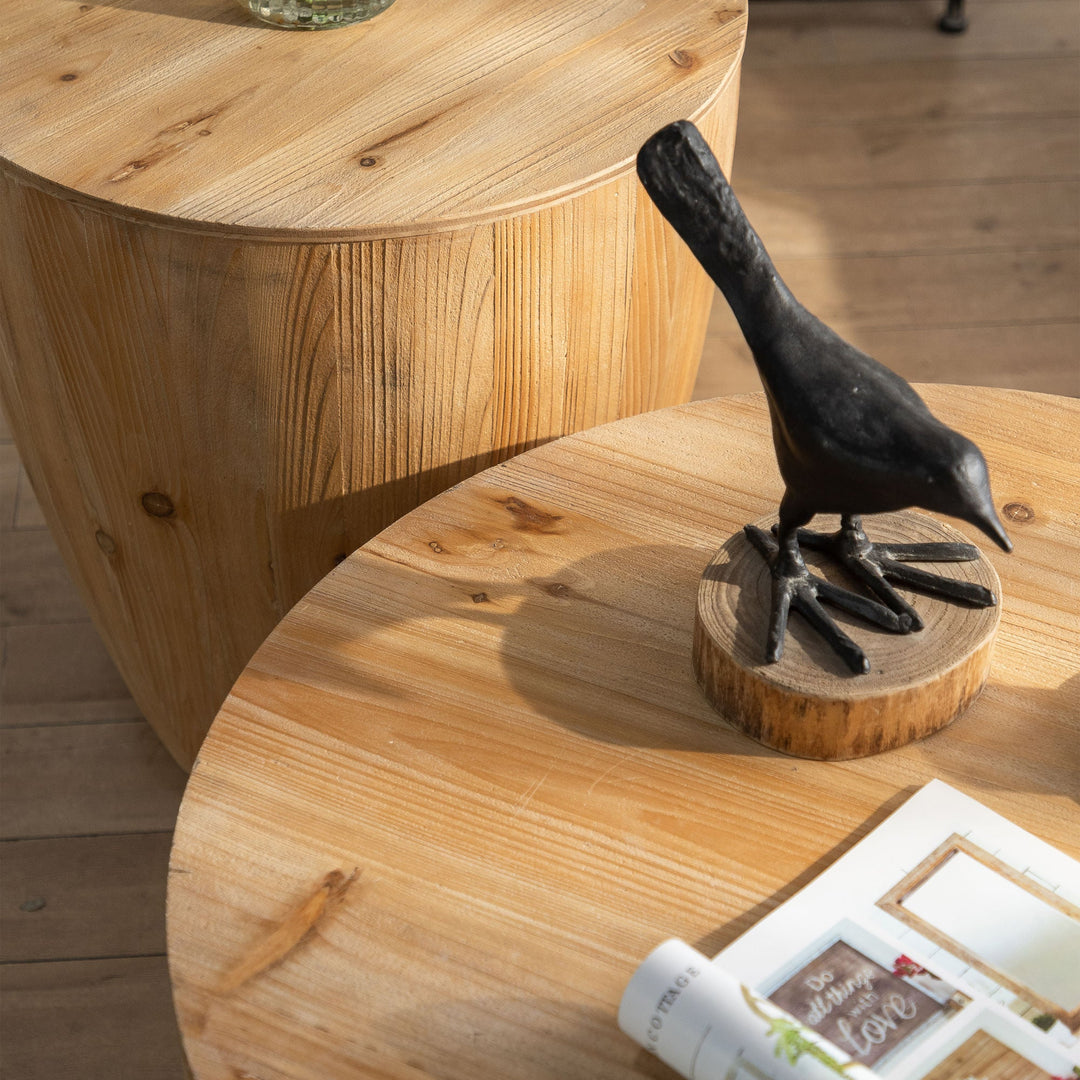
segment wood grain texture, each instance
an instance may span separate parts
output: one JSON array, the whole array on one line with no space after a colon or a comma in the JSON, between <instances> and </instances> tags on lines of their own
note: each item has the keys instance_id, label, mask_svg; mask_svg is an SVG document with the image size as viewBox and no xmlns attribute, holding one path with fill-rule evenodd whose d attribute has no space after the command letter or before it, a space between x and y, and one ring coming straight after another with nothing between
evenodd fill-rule
<instances>
[{"instance_id":1,"label":"wood grain texture","mask_svg":"<svg viewBox=\"0 0 1080 1080\"><path fill-rule=\"evenodd\" d=\"M1033 100L1043 102L1043 115L1071 115L1080 85L1073 48L1071 54L1001 59L981 55L965 59L954 57L952 63L932 64L917 60L884 64L872 61L831 65L829 82L815 86L815 93L807 99L806 84L812 74L796 63L760 71L746 81L745 90L748 107L742 119L749 124L765 123L785 106L785 99L800 98L800 110L808 123L831 123L840 115L862 122L884 122L919 117L933 121L1025 115ZM964 64L965 93L956 94L956 64Z\"/></svg>"},{"instance_id":2,"label":"wood grain texture","mask_svg":"<svg viewBox=\"0 0 1080 1080\"><path fill-rule=\"evenodd\" d=\"M112 1080L133 1075L146 1080L181 1080L185 1076L176 1025L170 1013L164 957L32 963L5 965L1 999L6 1031L20 1034L0 1041L0 1067L6 1077L78 1077L82 1080Z\"/></svg>"},{"instance_id":3,"label":"wood grain texture","mask_svg":"<svg viewBox=\"0 0 1080 1080\"><path fill-rule=\"evenodd\" d=\"M1024 251L1022 247L1003 256L996 252L937 252L926 254L887 254L873 257L816 255L778 259L778 269L794 294L823 321L862 328L889 329L998 325L1025 326L1034 330L1039 324L1072 320L1076 313L1075 297L1080 294L1080 251L1067 249Z\"/></svg>"},{"instance_id":4,"label":"wood grain texture","mask_svg":"<svg viewBox=\"0 0 1080 1080\"><path fill-rule=\"evenodd\" d=\"M19 483L21 468L18 455L13 443L0 444L0 521L3 529L10 530L14 527L17 512Z\"/></svg>"},{"instance_id":5,"label":"wood grain texture","mask_svg":"<svg viewBox=\"0 0 1080 1080\"><path fill-rule=\"evenodd\" d=\"M741 184L848 188L858 185L926 184L988 182L1021 179L1074 179L1080 170L1080 145L1075 116L1046 116L1030 108L1023 116L991 116L948 120L931 118L913 112L891 121L834 118L829 124L800 125L796 116L776 117L740 130L738 172Z\"/></svg>"},{"instance_id":6,"label":"wood grain texture","mask_svg":"<svg viewBox=\"0 0 1080 1080\"><path fill-rule=\"evenodd\" d=\"M4 871L0 885L0 930L4 943L4 963L165 955L163 911L171 834L167 833L8 841L0 845Z\"/></svg>"},{"instance_id":7,"label":"wood grain texture","mask_svg":"<svg viewBox=\"0 0 1080 1080\"><path fill-rule=\"evenodd\" d=\"M913 602L925 626L913 636L883 632L829 608L841 629L861 647L872 665L867 673L854 678L839 657L797 617L790 620L781 661L771 665L764 660L772 602L772 579L766 563L744 535L737 533L722 546L703 572L697 600L692 656L697 681L707 699L729 723L766 746L797 757L834 761L887 752L938 731L961 715L981 691L989 673L1000 612L999 605L976 610L916 594ZM963 534L923 513L876 514L869 534L875 543L965 543ZM999 597L1001 585L991 564L982 560L922 567L950 579L975 583ZM811 572L846 588L853 584L827 560L806 552ZM814 521L816 531L836 531L840 519L825 514ZM770 529L777 521L774 515L754 523L761 529Z\"/></svg>"},{"instance_id":8,"label":"wood grain texture","mask_svg":"<svg viewBox=\"0 0 1080 1080\"><path fill-rule=\"evenodd\" d=\"M958 1076L978 1076L987 1080L1042 1080L1044 1073L1029 1061L985 1032L980 1031L973 1035L961 1046L926 1075L926 1080L950 1080Z\"/></svg>"},{"instance_id":9,"label":"wood grain texture","mask_svg":"<svg viewBox=\"0 0 1080 1080\"><path fill-rule=\"evenodd\" d=\"M1 143L0 390L42 513L137 704L178 761L189 768L214 713L250 655L281 616L338 561L403 513L479 469L567 432L687 399L692 392L713 293L704 274L638 189L632 162L639 142L676 115L695 115L731 162L744 8L611 1L595 6L485 3L469 14L479 32L462 36L456 15L399 2L382 19L334 34L293 36L249 22L230 0L202 0L181 19L136 4L80 9L29 4L12 12L0 101L11 104ZM90 115L108 139L93 149L67 135ZM154 88L139 77L153 48ZM48 64L26 61L49 41Z\"/></svg>"},{"instance_id":10,"label":"wood grain texture","mask_svg":"<svg viewBox=\"0 0 1080 1080\"><path fill-rule=\"evenodd\" d=\"M954 371L958 382L1080 396L1080 365L1076 360L1080 336L1080 323L1071 321L1062 323L967 326L923 326L877 327L834 321L829 324L839 335L912 382L930 380L945 370ZM706 353L693 394L696 399L757 391L761 384L747 345L730 312L720 310L722 298L717 298L706 339Z\"/></svg>"},{"instance_id":11,"label":"wood grain texture","mask_svg":"<svg viewBox=\"0 0 1080 1080\"><path fill-rule=\"evenodd\" d=\"M148 726L142 722L130 722L2 729L0 733L0 805L3 811L0 838L24 839L153 831L167 832L171 829L183 790L184 777ZM128 798L118 799L117 791L130 787Z\"/></svg>"},{"instance_id":12,"label":"wood grain texture","mask_svg":"<svg viewBox=\"0 0 1080 1080\"><path fill-rule=\"evenodd\" d=\"M249 665L215 722L188 787L176 832L169 893L169 950L181 1030L198 1080L237 1076L456 1078L610 1078L655 1075L654 1063L616 1030L615 1008L629 975L657 941L676 935L712 953L787 896L932 776L956 785L1071 854L1080 854L1080 669L1075 562L1080 494L1080 404L1017 392L927 386L920 389L936 413L980 442L1015 543L1014 554L986 553L1001 579L1004 601L991 678L979 700L946 731L891 753L847 763L793 762L719 723L695 684L690 658L697 589L703 568L726 536L774 509L781 493L762 395L698 403L604 426L536 449L477 476L413 511L345 561L287 615ZM323 884L356 871L356 884L282 960L223 995L221 981L308 904Z\"/></svg>"},{"instance_id":13,"label":"wood grain texture","mask_svg":"<svg viewBox=\"0 0 1080 1080\"><path fill-rule=\"evenodd\" d=\"M208 230L315 239L380 239L393 234L424 234L537 210L630 172L638 147L666 121L705 112L737 67L745 29L745 4L692 0L674 7L659 0L607 0L584 7L569 0L477 0L469 8L470 32L464 33L458 8L400 0L378 18L335 34L289 35L250 20L230 0L102 5L84 9L56 0L43 4L26 1L10 7L0 94L4 123L1 153L22 178L140 220L199 223Z\"/></svg>"},{"instance_id":14,"label":"wood grain texture","mask_svg":"<svg viewBox=\"0 0 1080 1080\"><path fill-rule=\"evenodd\" d=\"M100 721L136 720L141 716L92 624L88 620L79 622L49 623L11 626L0 628L0 646L3 650L4 662L0 678L0 699L3 703L0 726L31 726Z\"/></svg>"},{"instance_id":15,"label":"wood grain texture","mask_svg":"<svg viewBox=\"0 0 1080 1080\"><path fill-rule=\"evenodd\" d=\"M799 153L808 182L840 187L868 173L866 154L904 134L909 154L885 151L900 180L963 178L963 168L948 165L949 154L961 155L972 177L1035 179L1044 166L1059 179L1061 161L1076 160L1080 138L1077 99L1027 99L1023 115L1014 120L971 117L939 122L915 113L893 124L849 121L840 112L829 125L805 125L799 109L812 109L818 80L828 82L832 65L854 61L875 72L884 64L899 63L918 81L927 67L906 61L948 62L955 77L954 99L965 101L967 67L956 58L999 56L998 77L1008 83L1008 56L1069 54L1075 58L1080 30L1073 0L978 0L979 17L967 33L950 39L935 30L942 0L882 0L855 4L842 0L751 0L750 37L743 64L757 69L803 62L804 86L797 98L771 99L781 110L763 117L764 126L740 124L736 182L769 182L775 160L774 150ZM878 318L896 308L890 277L871 273L870 260L821 262L819 272L832 292L828 303L840 310L848 293L876 322L860 327L862 347L918 381L967 382L1079 395L1077 321L1032 326L1002 290L1006 274L993 266L1024 258L1025 251L1002 249L963 266L958 278L935 272L941 291L922 322L913 308L910 322L885 322ZM81 994L75 1025L64 994L43 995L33 1002L32 1022L3 1025L3 1062L20 1061L19 1080L57 1080L56 1058L72 1062L67 1075L106 1080L124 1076L122 1063L137 1059L173 1012L164 962L151 963L153 982L138 984L135 1014L126 995L113 993L123 964L112 965ZM49 697L48 672L71 668L72 680L57 679L57 689L90 704L104 687L105 673L88 671L84 690L74 685L87 653L81 636L70 640L75 657L60 637L51 639L53 651L22 676L26 648L10 646L0 657L4 672L3 723L23 709L21 723L53 722L56 700ZM709 339L698 384L703 396L761 389L755 372L728 356L726 339ZM33 586L17 584L41 556L25 546L2 552L3 587L27 598L27 619L56 606L37 603ZM135 883L146 879L137 863L130 878L114 873L110 920L146 927L152 914L123 902L148 895ZM50 879L58 857L86 866L73 852L80 846L96 847L100 838L81 836L60 841L18 841L41 857L40 872L28 861L26 872ZM147 784L118 781L110 797L125 806L124 818L137 821L156 796ZM1011 322L1003 326L990 311L982 325L955 326L948 309L969 310L985 288ZM65 970L78 969L80 956L95 955L97 928L88 925L86 941L75 937L76 920L70 921ZM20 478L16 527L42 528L26 477ZM1010 710L1028 707L1031 688L996 685L989 691ZM1044 288L1075 308L1077 278L1046 276ZM739 888L743 908L724 932L730 936L758 917L746 889ZM27 779L23 791L57 784L56 771L44 765ZM181 1055L176 1041L153 1051L162 1072ZM154 759L133 757L122 761L127 775L155 769ZM67 750L97 764L93 735ZM108 839L108 844L141 846L138 833ZM7 685L28 696L14 709L7 699ZM0 407L0 449L12 437ZM805 883L819 868L801 863L797 883ZM1073 147L1063 159L1059 150L1062 125ZM889 216L889 188L880 183L882 215ZM1048 112L1065 118L1057 127L1039 123ZM915 86L897 88L903 99L919 100ZM164 909L158 909L157 941L164 937ZM855 138L834 137L835 130L855 127ZM1038 147L1023 133L1030 129L1045 137ZM108 1031L112 1040L90 1039L87 1033ZM71 845L70 856L52 848L53 843ZM4 929L0 945L19 941ZM108 742L111 725L94 729ZM72 700L68 719L78 720L78 707ZM37 686L46 695L37 704L31 696ZM789 141L791 130L805 132L807 137ZM78 833L80 813L67 815ZM726 307L720 299L713 306L714 318ZM1051 696L1046 705L1061 710L1061 701ZM1020 291L1035 300L1040 295L1025 286ZM875 297L864 285L884 289Z\"/></svg>"},{"instance_id":16,"label":"wood grain texture","mask_svg":"<svg viewBox=\"0 0 1080 1080\"><path fill-rule=\"evenodd\" d=\"M772 207L770 228L759 230L766 246L776 258L809 257L820 253L824 237L828 254L847 256L928 254L945 250L972 252L1025 248L1071 251L1070 239L1080 231L1080 212L1075 203L1073 182L1049 180L1042 182L1011 181L992 184L929 184L919 188L899 186L890 192L891 216L883 216L881 194L872 188L818 190L793 193L781 207ZM767 201L753 193L742 200L748 217L755 222L770 212Z\"/></svg>"},{"instance_id":17,"label":"wood grain texture","mask_svg":"<svg viewBox=\"0 0 1080 1080\"><path fill-rule=\"evenodd\" d=\"M71 622L87 618L87 608L72 586L72 579L51 537L42 530L4 532L0 537L0 561L7 566L18 566L19 574L4 574L0 579L0 627Z\"/></svg>"},{"instance_id":18,"label":"wood grain texture","mask_svg":"<svg viewBox=\"0 0 1080 1080\"><path fill-rule=\"evenodd\" d=\"M796 296L850 340L912 381L944 381L1080 394L1079 220L1080 160L1080 27L1070 0L980 0L980 15L963 35L942 35L934 28L941 13L933 0L877 0L873 3L801 7L795 2L770 0L752 5L733 184ZM758 390L735 320L722 301L715 303L696 398Z\"/></svg>"},{"instance_id":19,"label":"wood grain texture","mask_svg":"<svg viewBox=\"0 0 1080 1080\"><path fill-rule=\"evenodd\" d=\"M753 20L755 30L754 65L757 70L789 68L793 65L905 64L911 61L931 61L950 65L959 82L965 78L956 61L995 58L1005 61L1036 56L1075 56L1080 49L1080 27L1073 16L1072 0L1028 0L1021 6L1006 0L982 0L979 21L971 21L969 34L948 36L932 33L941 14L934 0L882 0L852 9L837 2L805 14L779 0L755 5ZM965 94L957 95L957 105L963 105Z\"/></svg>"}]
</instances>

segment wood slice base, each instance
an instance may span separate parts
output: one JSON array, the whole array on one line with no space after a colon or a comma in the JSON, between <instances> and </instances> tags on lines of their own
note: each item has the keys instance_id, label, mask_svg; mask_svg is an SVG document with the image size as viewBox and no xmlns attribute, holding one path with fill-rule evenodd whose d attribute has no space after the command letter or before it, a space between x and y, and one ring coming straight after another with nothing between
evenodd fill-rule
<instances>
[{"instance_id":1,"label":"wood slice base","mask_svg":"<svg viewBox=\"0 0 1080 1080\"><path fill-rule=\"evenodd\" d=\"M942 598L900 590L926 623L920 632L903 635L877 629L832 608L826 608L845 632L863 648L872 663L868 675L854 675L796 612L790 617L783 658L774 665L764 661L771 602L771 575L766 562L740 531L721 548L704 572L699 590L693 650L694 671L708 701L735 727L768 747L796 756L824 760L839 760L867 756L896 748L937 731L962 714L980 692L988 674L993 643L1000 617L1001 592L998 576L985 556L971 562L917 564L930 572L983 584L999 598L997 606L973 609ZM905 543L949 541L971 542L967 536L921 513L908 511L865 518L871 541ZM805 562L822 577L850 587L840 570L816 553L804 551ZM832 531L840 519L823 516L813 519L814 530ZM775 515L755 523L765 530L775 524Z\"/></svg>"}]
</instances>

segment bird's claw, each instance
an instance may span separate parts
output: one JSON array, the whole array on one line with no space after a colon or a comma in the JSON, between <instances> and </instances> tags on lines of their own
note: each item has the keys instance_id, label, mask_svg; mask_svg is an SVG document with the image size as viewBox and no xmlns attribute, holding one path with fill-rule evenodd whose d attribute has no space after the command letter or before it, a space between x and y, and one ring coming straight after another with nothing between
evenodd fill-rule
<instances>
[{"instance_id":1,"label":"bird's claw","mask_svg":"<svg viewBox=\"0 0 1080 1080\"><path fill-rule=\"evenodd\" d=\"M844 566L892 610L908 618L910 631L920 631L925 624L917 612L889 583L894 582L920 592L940 596L971 607L989 607L997 603L993 592L978 584L937 575L905 564L916 562L952 562L973 561L979 557L978 547L960 542L902 544L872 543L860 524L845 520L836 533L821 533L802 529L798 531L798 545L826 553Z\"/></svg>"},{"instance_id":2,"label":"bird's claw","mask_svg":"<svg viewBox=\"0 0 1080 1080\"><path fill-rule=\"evenodd\" d=\"M952 562L975 561L979 556L979 550L975 545L961 542L932 542L907 544L875 543L869 544L878 555L898 562ZM811 536L824 536L828 538L829 534L810 533Z\"/></svg>"},{"instance_id":3,"label":"bird's claw","mask_svg":"<svg viewBox=\"0 0 1080 1080\"><path fill-rule=\"evenodd\" d=\"M854 674L866 674L871 665L864 651L840 629L818 601L816 585L808 581L775 576L773 580L773 605L768 638L767 659L770 664L778 662L783 654L789 610L793 608L804 617Z\"/></svg>"},{"instance_id":4,"label":"bird's claw","mask_svg":"<svg viewBox=\"0 0 1080 1080\"><path fill-rule=\"evenodd\" d=\"M748 538L769 563L772 570L772 607L767 647L767 661L777 663L782 657L789 613L792 608L803 616L854 674L866 674L871 667L865 652L835 623L822 606L823 601L885 629L897 632L907 632L908 619L874 600L842 588L813 575L800 563L790 563L783 559L777 543L769 533L752 525L747 525L744 530Z\"/></svg>"},{"instance_id":5,"label":"bird's claw","mask_svg":"<svg viewBox=\"0 0 1080 1080\"><path fill-rule=\"evenodd\" d=\"M879 557L879 564L885 577L919 591L941 596L972 607L992 607L998 602L992 591L977 583L949 578L917 569L886 557Z\"/></svg>"}]
</instances>

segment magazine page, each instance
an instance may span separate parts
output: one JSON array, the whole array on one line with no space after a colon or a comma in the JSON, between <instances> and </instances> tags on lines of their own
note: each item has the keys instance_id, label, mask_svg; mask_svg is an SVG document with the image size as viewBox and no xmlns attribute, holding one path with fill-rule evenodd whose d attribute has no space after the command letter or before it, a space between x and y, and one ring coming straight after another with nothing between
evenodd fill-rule
<instances>
[{"instance_id":1,"label":"magazine page","mask_svg":"<svg viewBox=\"0 0 1080 1080\"><path fill-rule=\"evenodd\" d=\"M720 1052L687 1056L686 1046L702 1040L703 1025L684 1037L682 1054L675 1053L668 1013L627 1012L623 1029L691 1080L735 1080L827 1075L809 1071L814 1064L849 1077L875 1076L883 1080L1043 1080L1080 1076L1080 864L944 783L934 780L816 879L718 955L709 965L725 980L724 1022L711 1015L703 1046L724 1037L727 1057L722 1068ZM668 1004L668 1012L679 1008L678 996Z\"/></svg>"},{"instance_id":2,"label":"magazine page","mask_svg":"<svg viewBox=\"0 0 1080 1080\"><path fill-rule=\"evenodd\" d=\"M689 1080L796 1080L834 1080L838 1074L856 1080L876 1080L873 1072L856 1064L821 1037L684 942L672 938L654 950L633 976L621 1001L618 1020L621 1029Z\"/></svg>"}]
</instances>

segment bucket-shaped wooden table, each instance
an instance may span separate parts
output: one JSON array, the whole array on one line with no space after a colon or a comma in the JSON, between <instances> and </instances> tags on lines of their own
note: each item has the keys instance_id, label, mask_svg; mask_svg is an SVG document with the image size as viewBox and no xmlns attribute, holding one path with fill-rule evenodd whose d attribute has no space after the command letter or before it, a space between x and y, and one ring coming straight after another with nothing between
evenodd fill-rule
<instances>
[{"instance_id":1,"label":"bucket-shaped wooden table","mask_svg":"<svg viewBox=\"0 0 1080 1080\"><path fill-rule=\"evenodd\" d=\"M401 0L367 24L319 32L283 31L254 22L231 0L165 0L96 6L52 0L18 0L7 5L0 79L0 354L0 386L18 446L57 542L133 695L176 759L188 766L236 675L282 614L339 560L407 510L474 472L553 437L690 397L713 289L636 184L634 154L646 137L675 118L694 118L726 165L731 165L745 3L493 0L438 4Z\"/></svg>"}]
</instances>

